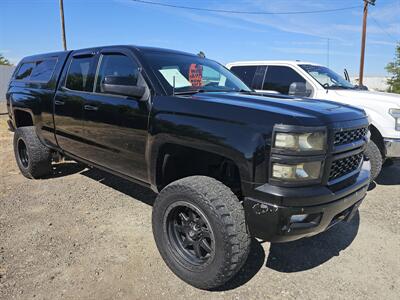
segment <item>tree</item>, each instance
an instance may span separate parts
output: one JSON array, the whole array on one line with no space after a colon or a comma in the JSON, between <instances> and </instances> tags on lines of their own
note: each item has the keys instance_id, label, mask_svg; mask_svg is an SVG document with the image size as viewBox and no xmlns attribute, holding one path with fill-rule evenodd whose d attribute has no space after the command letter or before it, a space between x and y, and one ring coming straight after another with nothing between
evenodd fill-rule
<instances>
[{"instance_id":1,"label":"tree","mask_svg":"<svg viewBox=\"0 0 400 300\"><path fill-rule=\"evenodd\" d=\"M6 59L0 52L0 65L6 65L10 66L11 64L8 59Z\"/></svg>"},{"instance_id":2,"label":"tree","mask_svg":"<svg viewBox=\"0 0 400 300\"><path fill-rule=\"evenodd\" d=\"M395 56L395 60L392 62L388 63L386 67L385 66L386 71L392 76L387 80L387 82L389 86L389 91L395 93L399 93L400 95L400 42L396 47Z\"/></svg>"}]
</instances>

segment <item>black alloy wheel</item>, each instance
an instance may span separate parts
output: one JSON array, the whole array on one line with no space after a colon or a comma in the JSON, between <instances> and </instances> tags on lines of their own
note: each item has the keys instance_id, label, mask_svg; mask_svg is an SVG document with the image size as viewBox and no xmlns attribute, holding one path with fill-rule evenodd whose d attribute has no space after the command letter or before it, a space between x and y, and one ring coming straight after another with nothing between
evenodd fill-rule
<instances>
[{"instance_id":1,"label":"black alloy wheel","mask_svg":"<svg viewBox=\"0 0 400 300\"><path fill-rule=\"evenodd\" d=\"M209 222L204 214L195 206L185 201L178 201L180 202L173 203L167 210L164 223L166 227L165 229L167 233L168 239L177 257L191 264L198 266L207 264L211 261L215 253L215 237Z\"/></svg>"}]
</instances>

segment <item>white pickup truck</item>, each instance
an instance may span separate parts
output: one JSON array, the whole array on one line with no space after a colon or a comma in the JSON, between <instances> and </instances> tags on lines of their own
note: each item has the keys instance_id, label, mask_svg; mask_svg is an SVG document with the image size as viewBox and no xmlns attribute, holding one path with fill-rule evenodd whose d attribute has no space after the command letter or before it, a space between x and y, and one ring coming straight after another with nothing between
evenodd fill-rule
<instances>
[{"instance_id":1,"label":"white pickup truck","mask_svg":"<svg viewBox=\"0 0 400 300\"><path fill-rule=\"evenodd\" d=\"M342 77L328 68L318 64L300 61L242 61L227 64L227 67L253 89L258 92L269 93L277 93L294 96L305 97L335 101L363 108L369 116L371 123L370 127L371 139L366 154L371 162L371 176L374 180L381 170L383 162L387 159L393 159L400 158L400 95L380 92L373 92L357 88Z\"/></svg>"}]
</instances>

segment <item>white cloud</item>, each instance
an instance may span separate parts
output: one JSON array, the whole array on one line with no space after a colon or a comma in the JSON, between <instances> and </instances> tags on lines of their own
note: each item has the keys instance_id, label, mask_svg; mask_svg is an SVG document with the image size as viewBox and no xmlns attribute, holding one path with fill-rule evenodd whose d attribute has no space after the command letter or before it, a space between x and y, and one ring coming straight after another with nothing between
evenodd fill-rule
<instances>
[{"instance_id":1,"label":"white cloud","mask_svg":"<svg viewBox=\"0 0 400 300\"><path fill-rule=\"evenodd\" d=\"M197 11L199 12L180 9L154 6L153 8L177 15L187 18L196 23L202 23L229 28L255 32L265 32L272 28L273 29L297 35L309 36L326 39L328 38L343 46L353 46L353 40L361 35L361 6L359 11L355 10L349 11L354 17L350 19L341 17L343 13L338 13L334 24L331 20L335 13L326 14L330 18L324 18L324 14L288 15L268 15L246 14L236 14L216 12L216 13ZM226 2L206 2L207 6L198 4L197 7L244 11L262 11L277 12L300 11L308 11L326 9L356 5L359 3L346 1L341 2L333 1L297 1L295 6L293 0L266 1L262 0L244 0L239 2L233 1L229 1L228 7ZM374 18L381 20L385 27L385 31L393 35L400 35L400 26L398 10L393 8L393 3L383 4L379 3L379 8L378 5L370 9ZM368 35L380 35L384 34L381 28L369 20L368 27ZM120 3L137 6L137 3L127 0L114 0ZM355 22L355 18L360 19ZM400 0L398 4L400 9Z\"/></svg>"},{"instance_id":2,"label":"white cloud","mask_svg":"<svg viewBox=\"0 0 400 300\"><path fill-rule=\"evenodd\" d=\"M265 32L265 30L260 29L250 26L243 25L236 22L236 23L232 21L228 21L217 16L209 16L201 15L193 13L185 13L185 17L189 18L193 21L198 22L225 27L227 28L238 29L247 31L260 32Z\"/></svg>"},{"instance_id":3,"label":"white cloud","mask_svg":"<svg viewBox=\"0 0 400 300\"><path fill-rule=\"evenodd\" d=\"M390 42L382 40L368 40L367 38L367 44L382 45L394 46L397 44L394 42Z\"/></svg>"},{"instance_id":4,"label":"white cloud","mask_svg":"<svg viewBox=\"0 0 400 300\"><path fill-rule=\"evenodd\" d=\"M273 47L274 50L285 53L299 54L316 55L327 55L327 48L318 48L312 47L314 48L302 47L291 48L285 47ZM330 50L329 53L330 56L336 55L351 56L358 56L356 53L344 51L334 51Z\"/></svg>"},{"instance_id":5,"label":"white cloud","mask_svg":"<svg viewBox=\"0 0 400 300\"><path fill-rule=\"evenodd\" d=\"M383 6L378 2L376 6L369 9L369 13L375 18L378 20L385 22L391 21L398 22L400 21L399 17L400 7L400 1L396 1L394 2Z\"/></svg>"}]
</instances>

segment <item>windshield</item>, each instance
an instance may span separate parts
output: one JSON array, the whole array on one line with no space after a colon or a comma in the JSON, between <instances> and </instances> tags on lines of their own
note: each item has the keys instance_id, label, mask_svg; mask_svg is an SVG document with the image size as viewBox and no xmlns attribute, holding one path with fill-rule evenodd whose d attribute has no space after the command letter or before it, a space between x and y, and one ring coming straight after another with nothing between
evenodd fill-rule
<instances>
[{"instance_id":1,"label":"windshield","mask_svg":"<svg viewBox=\"0 0 400 300\"><path fill-rule=\"evenodd\" d=\"M352 89L356 88L342 77L328 68L323 66L309 65L298 65L314 78L318 82L325 88L330 89L339 88L348 89Z\"/></svg>"},{"instance_id":2,"label":"windshield","mask_svg":"<svg viewBox=\"0 0 400 300\"><path fill-rule=\"evenodd\" d=\"M173 94L173 86L175 86L175 94L180 94L202 92L215 92L252 91L243 82L227 69L214 61L203 58L190 55L170 53L160 52L150 52L145 54L148 63L155 73L169 95Z\"/></svg>"}]
</instances>

